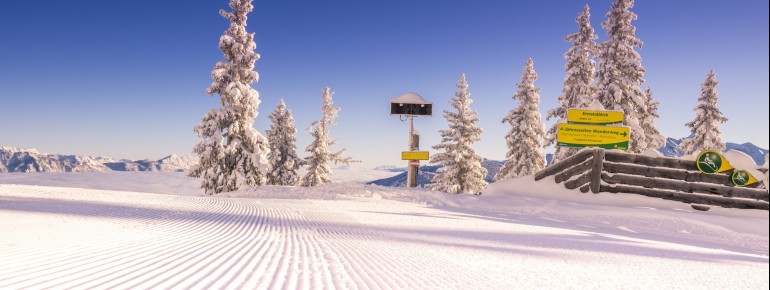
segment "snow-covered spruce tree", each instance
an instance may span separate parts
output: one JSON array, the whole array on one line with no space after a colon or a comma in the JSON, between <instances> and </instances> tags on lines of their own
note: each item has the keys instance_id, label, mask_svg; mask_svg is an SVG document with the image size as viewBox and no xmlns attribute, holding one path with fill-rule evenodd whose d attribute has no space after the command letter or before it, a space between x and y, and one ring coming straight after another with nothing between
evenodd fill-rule
<instances>
[{"instance_id":1,"label":"snow-covered spruce tree","mask_svg":"<svg viewBox=\"0 0 770 290\"><path fill-rule=\"evenodd\" d=\"M650 147L646 140L644 130L641 124L641 120L647 112L648 103L640 86L644 81L645 70L641 64L641 58L633 47L642 48L643 42L635 36L635 27L630 23L637 19L637 15L629 10L634 4L633 0L615 0L611 5L612 9L607 14L607 20L601 23L608 35L608 40L599 44L600 58L598 76L596 87L597 91L597 98L607 110L624 111L624 125L630 127L630 136L628 152L639 153Z\"/></svg>"},{"instance_id":2,"label":"snow-covered spruce tree","mask_svg":"<svg viewBox=\"0 0 770 290\"><path fill-rule=\"evenodd\" d=\"M546 160L542 145L545 138L545 132L538 106L540 101L539 88L533 84L538 79L531 58L526 61L520 83L516 85L518 90L512 97L514 101L518 100L519 106L511 110L501 122L510 124L511 128L505 137L508 150L506 154L507 160L494 177L498 181L520 176L529 175L545 168Z\"/></svg>"},{"instance_id":3,"label":"snow-covered spruce tree","mask_svg":"<svg viewBox=\"0 0 770 290\"><path fill-rule=\"evenodd\" d=\"M590 23L590 12L588 4L585 4L584 9L577 17L578 31L565 37L565 39L573 44L563 56L567 61L565 65L566 76L563 83L562 94L558 99L559 107L548 111L545 120L558 119L548 131L544 146L550 146L556 142L557 136L558 124L566 122L568 108L584 108L589 106L595 98L593 83L595 76L595 63L592 58L598 53L595 41L598 37ZM579 148L574 148L557 146L551 162L556 162L572 155L579 151Z\"/></svg>"},{"instance_id":4,"label":"snow-covered spruce tree","mask_svg":"<svg viewBox=\"0 0 770 290\"><path fill-rule=\"evenodd\" d=\"M255 51L254 33L246 33L247 14L254 9L250 0L230 0L231 13L220 9L220 14L230 21L230 26L224 33L220 39L219 47L224 53L225 60L217 63L211 73L213 81L206 93L220 95L221 108L213 109L206 113L201 122L194 130L203 140L192 149L199 157L199 163L191 168L187 175L194 177L203 177L201 186L207 194L211 194L236 190L244 186L249 187L266 184L268 140L253 128L259 104L258 92L249 85L258 80L258 74L253 70L255 61L260 57Z\"/></svg>"},{"instance_id":5,"label":"snow-covered spruce tree","mask_svg":"<svg viewBox=\"0 0 770 290\"><path fill-rule=\"evenodd\" d=\"M484 190L488 184L485 180L487 169L481 166L482 157L476 154L471 145L480 140L483 129L475 125L479 120L475 111L469 107L473 102L467 89L468 84L463 73L456 85L459 91L455 92L455 97L449 102L458 112L443 111L443 115L449 124L449 129L439 131L443 141L431 148L443 151L432 156L429 162L443 165L432 179L432 183L425 185L430 189L454 194L465 193L477 194Z\"/></svg>"},{"instance_id":6,"label":"snow-covered spruce tree","mask_svg":"<svg viewBox=\"0 0 770 290\"><path fill-rule=\"evenodd\" d=\"M716 88L719 83L716 79L713 69L708 75L701 87L701 95L698 99L698 105L693 109L697 115L693 121L686 123L692 133L691 137L684 139L679 146L684 153L686 155L705 150L715 150L720 152L725 149L725 144L721 141L718 123L723 123L728 120L717 106L717 92Z\"/></svg>"},{"instance_id":7,"label":"snow-covered spruce tree","mask_svg":"<svg viewBox=\"0 0 770 290\"><path fill-rule=\"evenodd\" d=\"M295 135L297 131L291 111L287 109L284 101L282 98L277 107L268 117L271 121L271 126L269 130L266 130L266 135L269 141L270 149L269 159L271 170L267 173L268 184L274 185L295 186L299 184L299 171L302 161L297 155L296 150L296 139Z\"/></svg>"},{"instance_id":8,"label":"snow-covered spruce tree","mask_svg":"<svg viewBox=\"0 0 770 290\"><path fill-rule=\"evenodd\" d=\"M313 137L313 142L305 149L310 155L306 157L304 162L308 168L308 172L302 177L300 185L306 187L327 184L331 182L329 178L332 173L330 166L330 162L347 164L359 161L347 157L343 158L342 155L346 149L343 149L335 153L329 152L329 147L333 146L336 142L329 136L329 128L336 123L334 120L340 109L333 106L332 95L331 89L327 87L323 89L322 100L322 118L318 121L314 121L308 129Z\"/></svg>"},{"instance_id":9,"label":"snow-covered spruce tree","mask_svg":"<svg viewBox=\"0 0 770 290\"><path fill-rule=\"evenodd\" d=\"M659 101L653 99L650 87L647 87L644 93L647 104L646 109L647 113L641 118L641 126L644 131L645 137L645 141L650 149L656 150L662 147L666 144L666 139L658 130L654 124L654 119L659 117L658 111Z\"/></svg>"}]
</instances>

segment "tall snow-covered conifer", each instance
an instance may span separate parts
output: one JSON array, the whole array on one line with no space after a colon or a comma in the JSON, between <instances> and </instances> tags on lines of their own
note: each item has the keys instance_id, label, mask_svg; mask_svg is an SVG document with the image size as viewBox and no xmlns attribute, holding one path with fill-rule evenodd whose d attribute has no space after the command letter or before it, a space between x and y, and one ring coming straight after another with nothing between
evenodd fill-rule
<instances>
[{"instance_id":1,"label":"tall snow-covered conifer","mask_svg":"<svg viewBox=\"0 0 770 290\"><path fill-rule=\"evenodd\" d=\"M584 9L577 17L578 31L565 37L565 39L573 44L564 55L567 62L565 66L566 75L563 84L562 94L558 99L559 107L551 110L547 113L546 119L556 118L557 122L548 130L544 147L556 143L558 124L566 121L568 108L584 108L589 106L595 98L595 92L592 83L595 77L595 63L593 58L598 53L595 41L598 37L590 23L590 12L588 4L585 4ZM572 155L579 151L579 148L575 148L556 146L552 162L556 162Z\"/></svg>"},{"instance_id":2,"label":"tall snow-covered conifer","mask_svg":"<svg viewBox=\"0 0 770 290\"><path fill-rule=\"evenodd\" d=\"M658 111L659 101L652 98L652 93L650 87L647 87L644 93L647 104L646 109L647 113L641 118L641 126L645 135L645 141L648 146L647 148L656 150L662 147L666 144L666 139L658 130L654 123L654 119L659 117Z\"/></svg>"},{"instance_id":3,"label":"tall snow-covered conifer","mask_svg":"<svg viewBox=\"0 0 770 290\"><path fill-rule=\"evenodd\" d=\"M515 177L533 174L545 168L546 162L545 155L542 147L545 137L545 132L538 106L540 101L539 88L534 85L537 77L531 57L526 63L520 82L517 86L518 91L512 96L513 101L519 100L519 106L511 110L501 123L508 123L512 127L505 137L508 150L506 155L508 159L495 176L495 180L499 181Z\"/></svg>"},{"instance_id":4,"label":"tall snow-covered conifer","mask_svg":"<svg viewBox=\"0 0 770 290\"><path fill-rule=\"evenodd\" d=\"M718 123L723 123L728 120L717 106L717 92L716 88L719 83L716 79L713 69L708 75L701 87L701 95L698 99L698 105L693 109L697 115L694 120L685 124L690 128L692 136L683 140L678 147L687 155L704 150L715 150L720 152L725 149L725 144L721 141Z\"/></svg>"},{"instance_id":5,"label":"tall snow-covered conifer","mask_svg":"<svg viewBox=\"0 0 770 290\"><path fill-rule=\"evenodd\" d=\"M482 158L476 154L471 145L480 140L483 129L475 125L479 120L475 111L469 107L473 102L467 89L468 84L463 73L456 85L459 91L455 92L455 96L450 103L458 112L443 111L443 115L449 124L449 130L439 130L443 142L431 148L444 151L433 155L430 162L444 165L432 179L432 183L425 186L431 189L455 194L464 193L478 194L489 184L484 180L488 170L481 166Z\"/></svg>"},{"instance_id":6,"label":"tall snow-covered conifer","mask_svg":"<svg viewBox=\"0 0 770 290\"><path fill-rule=\"evenodd\" d=\"M308 172L302 177L300 185L306 187L327 184L331 182L329 178L332 173L330 166L330 162L347 164L359 161L349 157L343 158L342 155L346 149L343 149L335 153L329 152L329 147L333 146L336 142L329 136L329 128L336 123L334 120L340 109L333 106L332 93L329 87L323 88L322 101L322 118L318 121L314 121L308 129L313 137L313 142L305 149L310 155L305 158L305 163L308 168Z\"/></svg>"},{"instance_id":7,"label":"tall snow-covered conifer","mask_svg":"<svg viewBox=\"0 0 770 290\"><path fill-rule=\"evenodd\" d=\"M267 173L268 184L275 185L284 185L295 186L299 184L299 171L302 161L297 155L296 150L296 139L295 135L297 131L291 111L287 109L282 98L277 107L268 117L271 121L271 127L266 133L270 146L270 152L269 156L271 171Z\"/></svg>"},{"instance_id":8,"label":"tall snow-covered conifer","mask_svg":"<svg viewBox=\"0 0 770 290\"><path fill-rule=\"evenodd\" d=\"M639 153L651 147L647 142L645 135L645 130L641 127L642 120L647 113L648 102L640 86L644 81L645 70L641 64L641 58L633 47L642 48L643 42L635 36L635 27L630 23L637 19L637 15L629 10L634 4L634 0L615 0L611 5L612 9L607 14L607 20L601 23L608 35L608 40L599 44L600 58L597 85L597 98L607 110L624 111L624 125L630 127L630 136L628 152Z\"/></svg>"},{"instance_id":9,"label":"tall snow-covered conifer","mask_svg":"<svg viewBox=\"0 0 770 290\"><path fill-rule=\"evenodd\" d=\"M253 9L252 0L230 0L231 13L220 9L220 14L230 21L230 26L220 38L219 47L224 53L225 60L217 63L211 73L213 81L207 90L208 94L219 94L222 108L210 110L203 118L200 124L194 129L203 140L192 149L200 157L199 163L188 171L189 177L203 177L201 186L207 194L211 194L236 190L244 186L255 186L265 184L268 169L267 156L269 152L267 139L254 129L253 125L260 102L257 91L249 85L258 80L258 75L254 68L254 63L260 57L255 51L254 33L246 33L247 15Z\"/></svg>"}]
</instances>

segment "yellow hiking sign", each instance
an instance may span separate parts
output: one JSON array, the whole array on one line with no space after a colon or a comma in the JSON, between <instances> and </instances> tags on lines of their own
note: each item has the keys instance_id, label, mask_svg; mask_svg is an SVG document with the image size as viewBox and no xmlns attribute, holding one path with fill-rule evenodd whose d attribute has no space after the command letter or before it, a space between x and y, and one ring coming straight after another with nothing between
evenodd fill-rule
<instances>
[{"instance_id":1,"label":"yellow hiking sign","mask_svg":"<svg viewBox=\"0 0 770 290\"><path fill-rule=\"evenodd\" d=\"M428 160L429 158L429 152L427 151L402 151L402 160Z\"/></svg>"},{"instance_id":2,"label":"yellow hiking sign","mask_svg":"<svg viewBox=\"0 0 770 290\"><path fill-rule=\"evenodd\" d=\"M567 114L567 122L575 124L590 124L597 125L620 124L623 122L623 111L598 111L590 110L572 109L568 109Z\"/></svg>"},{"instance_id":3,"label":"yellow hiking sign","mask_svg":"<svg viewBox=\"0 0 770 290\"><path fill-rule=\"evenodd\" d=\"M608 149L615 149L628 150L629 134L629 127L602 126L578 124L558 123L557 142L557 146L578 147L598 147Z\"/></svg>"}]
</instances>

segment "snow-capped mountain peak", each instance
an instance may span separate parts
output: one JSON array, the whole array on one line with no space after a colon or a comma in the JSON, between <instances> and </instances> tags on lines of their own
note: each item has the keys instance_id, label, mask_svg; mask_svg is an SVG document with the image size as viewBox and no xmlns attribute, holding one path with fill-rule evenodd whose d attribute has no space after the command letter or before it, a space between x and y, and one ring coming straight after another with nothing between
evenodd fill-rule
<instances>
[{"instance_id":1,"label":"snow-capped mountain peak","mask_svg":"<svg viewBox=\"0 0 770 290\"><path fill-rule=\"evenodd\" d=\"M65 155L41 153L34 149L25 149L7 146L2 146L0 149L0 173L5 172L89 172L112 171L184 171L197 162L197 158L193 155L187 155L183 156L171 155L156 161L148 160L132 160L124 159L118 160L107 157L97 157L70 155Z\"/></svg>"}]
</instances>

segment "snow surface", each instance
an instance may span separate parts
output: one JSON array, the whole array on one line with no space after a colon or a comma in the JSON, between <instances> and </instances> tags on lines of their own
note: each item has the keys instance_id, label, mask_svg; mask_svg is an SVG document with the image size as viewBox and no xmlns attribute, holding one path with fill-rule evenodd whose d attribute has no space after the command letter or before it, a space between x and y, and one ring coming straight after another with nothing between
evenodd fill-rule
<instances>
[{"instance_id":1,"label":"snow surface","mask_svg":"<svg viewBox=\"0 0 770 290\"><path fill-rule=\"evenodd\" d=\"M531 176L491 184L482 196L445 194L422 189L393 188L363 184L364 179L391 172L367 172L365 178L356 170L335 169L336 183L312 188L269 186L214 196L203 196L184 189L197 186L198 181L176 173L120 172L96 173L64 173L0 174L0 289L80 288L85 289L116 288L212 288L272 289L343 288L456 289L549 289L553 288L652 289L691 288L698 289L768 289L768 211L715 208L705 212L693 210L686 204L634 195L605 193L595 194L567 190L550 177L536 183ZM68 180L73 188L6 184L32 182L66 187ZM97 190L86 187L105 187L108 183L131 191Z\"/></svg>"},{"instance_id":2,"label":"snow surface","mask_svg":"<svg viewBox=\"0 0 770 290\"><path fill-rule=\"evenodd\" d=\"M410 92L402 95L396 98L390 100L391 103L412 104L432 104L432 102L426 100L418 94L416 93Z\"/></svg>"}]
</instances>

